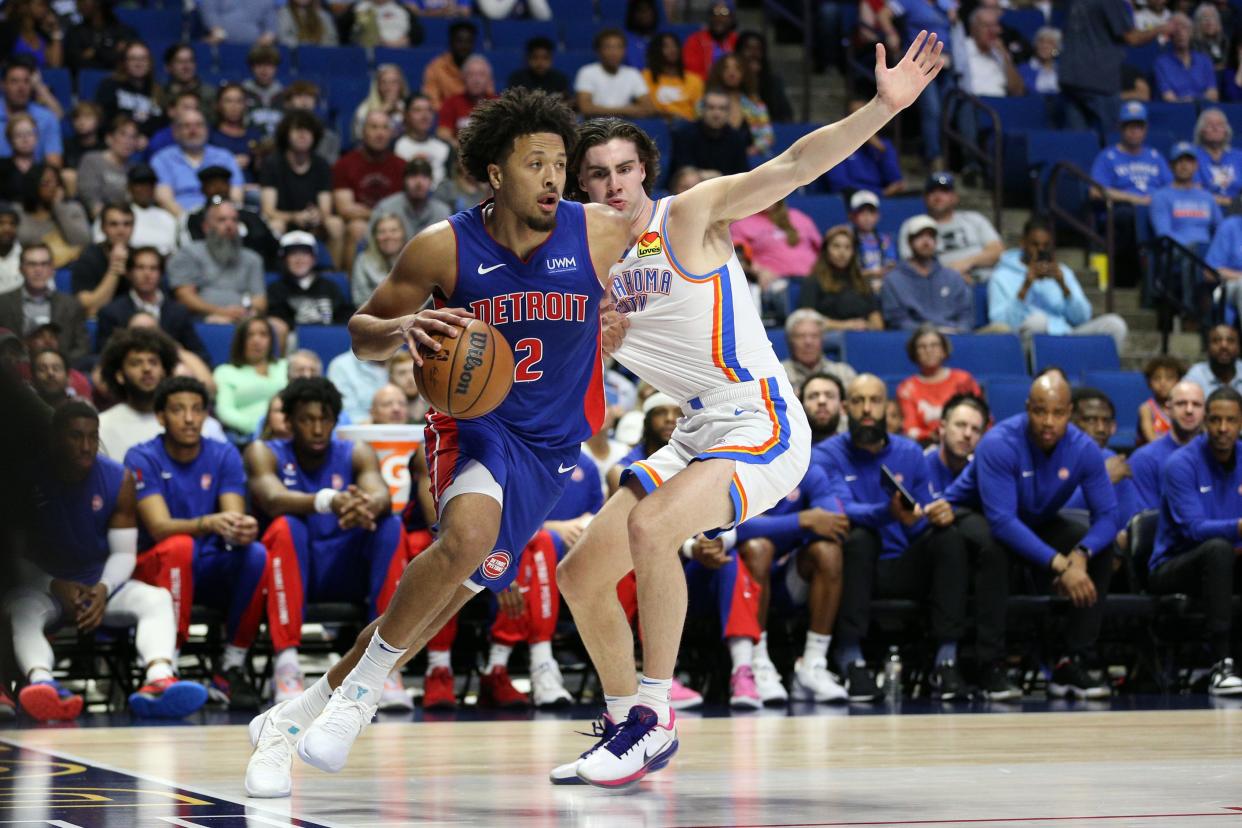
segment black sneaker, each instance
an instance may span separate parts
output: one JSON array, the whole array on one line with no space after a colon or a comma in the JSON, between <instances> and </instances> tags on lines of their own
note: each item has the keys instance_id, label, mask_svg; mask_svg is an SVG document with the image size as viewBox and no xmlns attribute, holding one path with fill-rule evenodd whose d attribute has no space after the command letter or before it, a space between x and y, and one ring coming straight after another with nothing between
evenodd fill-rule
<instances>
[{"instance_id":1,"label":"black sneaker","mask_svg":"<svg viewBox=\"0 0 1242 828\"><path fill-rule=\"evenodd\" d=\"M952 701L966 696L966 686L955 663L951 661L938 664L932 672L929 679L929 690L931 698L943 701Z\"/></svg>"},{"instance_id":2,"label":"black sneaker","mask_svg":"<svg viewBox=\"0 0 1242 828\"><path fill-rule=\"evenodd\" d=\"M210 696L215 700L225 703L230 710L258 710L261 700L241 667L231 667L223 672L214 674L209 689Z\"/></svg>"},{"instance_id":3,"label":"black sneaker","mask_svg":"<svg viewBox=\"0 0 1242 828\"><path fill-rule=\"evenodd\" d=\"M1060 660L1054 669L1048 688L1049 695L1060 698L1067 697L1077 697L1085 699L1106 699L1112 694L1108 685L1102 681L1093 679L1077 657L1071 658L1066 657Z\"/></svg>"},{"instance_id":4,"label":"black sneaker","mask_svg":"<svg viewBox=\"0 0 1242 828\"><path fill-rule=\"evenodd\" d=\"M979 690L983 697L992 701L1020 701L1023 696L1023 691L1009 680L1007 672L1001 665L993 664L985 668L980 677Z\"/></svg>"},{"instance_id":5,"label":"black sneaker","mask_svg":"<svg viewBox=\"0 0 1242 828\"><path fill-rule=\"evenodd\" d=\"M881 696L873 674L867 667L865 662L857 661L849 665L847 671L846 684L849 700L854 701L875 701Z\"/></svg>"},{"instance_id":6,"label":"black sneaker","mask_svg":"<svg viewBox=\"0 0 1242 828\"><path fill-rule=\"evenodd\" d=\"M1209 679L1208 688L1209 694L1215 696L1232 696L1242 694L1242 679L1235 672L1233 658L1225 658L1213 666Z\"/></svg>"}]
</instances>

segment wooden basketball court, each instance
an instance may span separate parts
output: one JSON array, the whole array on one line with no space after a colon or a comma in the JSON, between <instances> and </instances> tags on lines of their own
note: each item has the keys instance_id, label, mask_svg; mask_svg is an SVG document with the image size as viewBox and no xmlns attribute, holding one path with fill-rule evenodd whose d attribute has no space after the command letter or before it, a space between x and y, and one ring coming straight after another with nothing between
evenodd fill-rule
<instances>
[{"instance_id":1,"label":"wooden basketball court","mask_svg":"<svg viewBox=\"0 0 1242 828\"><path fill-rule=\"evenodd\" d=\"M0 824L72 826L391 826L414 825L549 826L752 826L957 825L1178 826L1242 824L1242 706L1144 712L1094 711L908 715L787 715L784 711L718 718L681 717L681 752L670 767L626 793L549 785L545 773L590 745L587 722L537 716L514 721L379 722L364 733L343 773L333 776L296 764L294 796L286 800L247 800L240 784L249 751L244 725L46 728L0 731Z\"/></svg>"}]
</instances>

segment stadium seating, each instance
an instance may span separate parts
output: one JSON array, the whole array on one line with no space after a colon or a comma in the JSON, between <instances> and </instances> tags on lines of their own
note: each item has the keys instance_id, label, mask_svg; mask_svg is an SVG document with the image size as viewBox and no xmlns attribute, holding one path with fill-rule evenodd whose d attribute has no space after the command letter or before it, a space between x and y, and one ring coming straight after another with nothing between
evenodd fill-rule
<instances>
[{"instance_id":1,"label":"stadium seating","mask_svg":"<svg viewBox=\"0 0 1242 828\"><path fill-rule=\"evenodd\" d=\"M367 51L360 46L330 46L300 45L296 52L296 62L299 75L317 78L348 79L352 81L364 80L369 85ZM352 102L355 107L361 102L360 98Z\"/></svg>"},{"instance_id":2,"label":"stadium seating","mask_svg":"<svg viewBox=\"0 0 1242 828\"><path fill-rule=\"evenodd\" d=\"M561 39L557 23L552 20L545 21L525 19L490 20L487 29L490 48L497 49L524 50L527 41L538 36L546 37L559 45Z\"/></svg>"},{"instance_id":3,"label":"stadium seating","mask_svg":"<svg viewBox=\"0 0 1242 828\"><path fill-rule=\"evenodd\" d=\"M111 73L105 70L95 69L83 69L78 72L77 81L78 99L94 101L98 87L104 78L108 77Z\"/></svg>"},{"instance_id":4,"label":"stadium seating","mask_svg":"<svg viewBox=\"0 0 1242 828\"><path fill-rule=\"evenodd\" d=\"M380 46L375 48L373 53L375 65L394 64L400 67L412 89L418 89L421 85L423 73L427 65L439 54L441 50L433 47L402 48L386 47ZM501 79L498 73L497 78L498 84Z\"/></svg>"},{"instance_id":5,"label":"stadium seating","mask_svg":"<svg viewBox=\"0 0 1242 828\"><path fill-rule=\"evenodd\" d=\"M72 105L73 89L73 80L70 71L64 68L43 68L40 73L44 82L67 115Z\"/></svg>"},{"instance_id":6,"label":"stadium seating","mask_svg":"<svg viewBox=\"0 0 1242 828\"><path fill-rule=\"evenodd\" d=\"M195 330L203 344L211 361L212 367L228 363L230 345L234 330L233 326L200 322L195 324Z\"/></svg>"},{"instance_id":7,"label":"stadium seating","mask_svg":"<svg viewBox=\"0 0 1242 828\"><path fill-rule=\"evenodd\" d=\"M783 327L767 327L765 330L768 338L778 359L783 361L789 358L788 346L785 332Z\"/></svg>"},{"instance_id":8,"label":"stadium seating","mask_svg":"<svg viewBox=\"0 0 1242 828\"><path fill-rule=\"evenodd\" d=\"M186 22L183 12L178 8L165 9L145 8L134 8L119 6L115 10L118 20L134 29L143 41L154 39L164 39L184 34ZM159 63L161 55L155 54L155 61Z\"/></svg>"},{"instance_id":9,"label":"stadium seating","mask_svg":"<svg viewBox=\"0 0 1242 828\"><path fill-rule=\"evenodd\" d=\"M947 363L952 367L968 371L977 378L986 377L1026 377L1026 362L1020 339L1011 333L990 335L953 335L949 337L952 353Z\"/></svg>"},{"instance_id":10,"label":"stadium seating","mask_svg":"<svg viewBox=\"0 0 1242 828\"><path fill-rule=\"evenodd\" d=\"M879 375L892 375L900 373L904 376L909 375L914 369L906 354L905 346L909 336L908 332L894 331L846 331L843 340L843 357L858 373L871 373Z\"/></svg>"},{"instance_id":11,"label":"stadium seating","mask_svg":"<svg viewBox=\"0 0 1242 828\"><path fill-rule=\"evenodd\" d=\"M304 325L297 329L298 347L313 351L319 356L325 366L335 357L350 350L351 346L349 333L346 327L342 325Z\"/></svg>"},{"instance_id":12,"label":"stadium seating","mask_svg":"<svg viewBox=\"0 0 1242 828\"><path fill-rule=\"evenodd\" d=\"M1090 370L1101 371L1120 371L1120 361L1114 340L1108 336L1059 336L1043 334L1034 336L1032 342L1032 355L1033 371L1037 374L1050 367L1058 367L1066 373L1072 383L1080 382L1083 372Z\"/></svg>"},{"instance_id":13,"label":"stadium seating","mask_svg":"<svg viewBox=\"0 0 1242 828\"><path fill-rule=\"evenodd\" d=\"M1041 10L1037 8L1024 8L1020 9L1008 9L1002 13L1001 26L1011 28L1032 44L1036 33L1042 26L1046 25L1044 16Z\"/></svg>"},{"instance_id":14,"label":"stadium seating","mask_svg":"<svg viewBox=\"0 0 1242 828\"><path fill-rule=\"evenodd\" d=\"M1023 412L1031 383L1030 379L1025 377L992 377L982 383L994 420L999 421Z\"/></svg>"},{"instance_id":15,"label":"stadium seating","mask_svg":"<svg viewBox=\"0 0 1242 828\"><path fill-rule=\"evenodd\" d=\"M54 274L54 284L57 291L63 293L72 293L72 277L70 268L58 268Z\"/></svg>"},{"instance_id":16,"label":"stadium seating","mask_svg":"<svg viewBox=\"0 0 1242 828\"><path fill-rule=\"evenodd\" d=\"M839 195L791 195L785 200L788 207L797 209L807 214L822 233L832 226L846 222L847 218L846 206Z\"/></svg>"},{"instance_id":17,"label":"stadium seating","mask_svg":"<svg viewBox=\"0 0 1242 828\"><path fill-rule=\"evenodd\" d=\"M1134 447L1137 441L1138 427L1138 408L1152 395L1142 372L1129 371L1088 370L1083 373L1082 384L1099 390L1106 394L1113 403L1116 410L1117 433L1109 443L1115 449L1129 449Z\"/></svg>"}]
</instances>

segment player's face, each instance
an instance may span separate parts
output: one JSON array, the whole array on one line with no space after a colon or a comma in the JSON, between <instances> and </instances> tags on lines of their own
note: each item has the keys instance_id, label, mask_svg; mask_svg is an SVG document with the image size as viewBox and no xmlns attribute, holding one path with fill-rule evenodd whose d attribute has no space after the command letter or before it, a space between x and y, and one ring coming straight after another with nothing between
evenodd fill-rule
<instances>
[{"instance_id":1,"label":"player's face","mask_svg":"<svg viewBox=\"0 0 1242 828\"><path fill-rule=\"evenodd\" d=\"M99 449L99 424L96 418L80 417L69 420L58 441L63 460L69 471L76 477L84 476L92 467Z\"/></svg>"},{"instance_id":2,"label":"player's face","mask_svg":"<svg viewBox=\"0 0 1242 828\"><path fill-rule=\"evenodd\" d=\"M1235 402L1228 400L1217 400L1209 406L1206 417L1206 426L1213 453L1219 457L1232 455L1242 427L1242 409Z\"/></svg>"},{"instance_id":3,"label":"player's face","mask_svg":"<svg viewBox=\"0 0 1242 828\"><path fill-rule=\"evenodd\" d=\"M1203 424L1205 412L1203 390L1196 382L1178 382L1171 391L1169 396L1168 407L1176 427L1184 437L1197 433Z\"/></svg>"},{"instance_id":4,"label":"player's face","mask_svg":"<svg viewBox=\"0 0 1242 828\"><path fill-rule=\"evenodd\" d=\"M1073 423L1089 435L1101 448L1105 447L1108 441L1116 431L1115 417L1109 407L1101 400L1092 399L1080 402L1075 408L1072 419Z\"/></svg>"},{"instance_id":5,"label":"player's face","mask_svg":"<svg viewBox=\"0 0 1242 828\"><path fill-rule=\"evenodd\" d=\"M131 393L148 394L153 393L158 385L165 377L163 366L158 355L152 352L140 351L132 351L125 356L122 363L119 380Z\"/></svg>"},{"instance_id":6,"label":"player's face","mask_svg":"<svg viewBox=\"0 0 1242 828\"><path fill-rule=\"evenodd\" d=\"M328 408L319 402L305 402L298 405L289 420L289 425L295 448L301 453L319 456L325 454L329 446L332 431L336 425L336 419Z\"/></svg>"},{"instance_id":7,"label":"player's face","mask_svg":"<svg viewBox=\"0 0 1242 828\"><path fill-rule=\"evenodd\" d=\"M813 428L824 429L839 420L841 408L840 392L836 383L823 379L815 379L807 382L803 390L803 404L806 415Z\"/></svg>"},{"instance_id":8,"label":"player's face","mask_svg":"<svg viewBox=\"0 0 1242 828\"><path fill-rule=\"evenodd\" d=\"M175 444L182 447L192 447L201 443L201 433L207 414L202 398L197 393L183 392L170 395L163 411L157 412L156 416L158 421L164 429L166 435Z\"/></svg>"},{"instance_id":9,"label":"player's face","mask_svg":"<svg viewBox=\"0 0 1242 828\"><path fill-rule=\"evenodd\" d=\"M1047 394L1034 395L1027 401L1027 410L1030 428L1035 443L1042 451L1051 451L1065 435L1071 416L1071 406L1068 390L1058 395Z\"/></svg>"},{"instance_id":10,"label":"player's face","mask_svg":"<svg viewBox=\"0 0 1242 828\"><path fill-rule=\"evenodd\" d=\"M536 133L520 136L515 140L514 149L502 165L490 165L489 171L498 202L521 218L530 229L539 232L549 232L556 227L556 215L566 179L567 155L562 137L554 133Z\"/></svg>"},{"instance_id":11,"label":"player's face","mask_svg":"<svg viewBox=\"0 0 1242 828\"><path fill-rule=\"evenodd\" d=\"M985 424L982 414L970 405L959 405L950 412L950 416L942 420L940 426L942 443L950 455L964 460L973 453L983 433Z\"/></svg>"},{"instance_id":12,"label":"player's face","mask_svg":"<svg viewBox=\"0 0 1242 828\"><path fill-rule=\"evenodd\" d=\"M633 221L639 211L646 206L647 199L643 185L646 175L645 165L640 161L637 148L632 141L615 138L606 143L593 146L585 153L581 169L576 171L579 176L579 185L588 196L592 203L608 204Z\"/></svg>"}]
</instances>

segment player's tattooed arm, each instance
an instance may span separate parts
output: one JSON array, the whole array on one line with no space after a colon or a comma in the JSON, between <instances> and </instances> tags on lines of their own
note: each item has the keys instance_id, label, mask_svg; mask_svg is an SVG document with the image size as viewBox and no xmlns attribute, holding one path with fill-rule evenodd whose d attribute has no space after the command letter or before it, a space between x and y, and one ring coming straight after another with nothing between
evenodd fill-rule
<instances>
[{"instance_id":1,"label":"player's tattooed arm","mask_svg":"<svg viewBox=\"0 0 1242 828\"><path fill-rule=\"evenodd\" d=\"M434 292L451 297L456 280L456 244L454 232L446 220L424 229L406 244L391 272L350 320L348 324L354 353L360 360L385 361L403 345L408 345L416 364L422 366L419 348L440 349L432 334L456 336L458 329L465 327L473 317L468 311L458 308L433 309L425 306Z\"/></svg>"},{"instance_id":2,"label":"player's tattooed arm","mask_svg":"<svg viewBox=\"0 0 1242 828\"><path fill-rule=\"evenodd\" d=\"M252 500L256 507L272 518L287 514L298 515L309 515L314 513L314 495L291 491L284 486L277 474L277 464L275 456L271 449L260 441L255 441L248 446L244 454L244 463Z\"/></svg>"}]
</instances>

